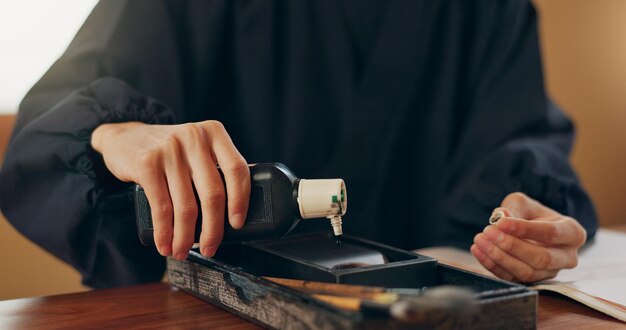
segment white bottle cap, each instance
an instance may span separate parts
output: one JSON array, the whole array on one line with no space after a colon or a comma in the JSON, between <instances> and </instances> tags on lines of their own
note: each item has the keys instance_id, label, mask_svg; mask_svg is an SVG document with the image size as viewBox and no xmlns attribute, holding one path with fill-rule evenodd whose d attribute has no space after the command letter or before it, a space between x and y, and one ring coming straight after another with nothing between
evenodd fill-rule
<instances>
[{"instance_id":1,"label":"white bottle cap","mask_svg":"<svg viewBox=\"0 0 626 330\"><path fill-rule=\"evenodd\" d=\"M301 218L304 219L326 217L330 220L333 230L335 236L342 235L342 221L341 216L345 215L347 208L347 193L345 184L342 179L314 179L310 180L302 179L299 182L297 202L298 202Z\"/></svg>"}]
</instances>

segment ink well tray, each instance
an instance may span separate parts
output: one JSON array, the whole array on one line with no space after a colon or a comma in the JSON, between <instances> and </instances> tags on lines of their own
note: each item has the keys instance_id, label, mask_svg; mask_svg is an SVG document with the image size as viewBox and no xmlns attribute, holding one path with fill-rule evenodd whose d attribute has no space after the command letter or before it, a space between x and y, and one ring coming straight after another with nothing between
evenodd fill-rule
<instances>
[{"instance_id":1,"label":"ink well tray","mask_svg":"<svg viewBox=\"0 0 626 330\"><path fill-rule=\"evenodd\" d=\"M322 233L285 237L279 240L230 243L221 245L215 257L206 259L195 249L191 251L188 259L184 261L167 258L169 280L172 285L244 318L268 328L292 329L363 329L445 328L493 329L504 328L528 329L535 328L536 316L537 294L522 285L490 278L438 263L435 259L359 238L347 236L342 238L342 244L338 246L330 235ZM263 277L273 277L335 283L375 286L391 288L426 288L443 285L463 286L475 291L476 305L470 314L458 315L445 315L445 311L431 315L421 323L409 323L388 317L377 316L341 309L300 291L275 283Z\"/></svg>"}]
</instances>

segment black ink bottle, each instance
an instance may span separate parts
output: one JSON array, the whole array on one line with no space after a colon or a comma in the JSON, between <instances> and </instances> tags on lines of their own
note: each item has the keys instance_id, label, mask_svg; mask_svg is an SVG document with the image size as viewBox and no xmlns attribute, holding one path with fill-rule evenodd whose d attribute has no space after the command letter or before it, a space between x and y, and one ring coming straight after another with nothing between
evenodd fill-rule
<instances>
[{"instance_id":1,"label":"black ink bottle","mask_svg":"<svg viewBox=\"0 0 626 330\"><path fill-rule=\"evenodd\" d=\"M249 208L244 226L240 229L236 230L231 227L225 218L224 241L238 241L279 238L285 235L295 227L301 219L329 218L338 245L342 234L342 216L346 214L347 204L347 196L345 182L341 179L299 179L285 165L277 163L250 164L251 184L251 190ZM138 232L141 242L145 245L154 245L152 217L150 206L142 187L136 184L134 192L136 220ZM199 240L202 216L200 210L196 224L195 243Z\"/></svg>"}]
</instances>

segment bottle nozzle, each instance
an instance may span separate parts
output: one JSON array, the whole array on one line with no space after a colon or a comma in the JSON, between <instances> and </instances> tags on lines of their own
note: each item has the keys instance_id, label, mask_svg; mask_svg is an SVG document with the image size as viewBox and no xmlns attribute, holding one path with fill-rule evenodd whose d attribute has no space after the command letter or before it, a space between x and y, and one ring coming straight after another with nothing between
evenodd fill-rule
<instances>
[{"instance_id":1,"label":"bottle nozzle","mask_svg":"<svg viewBox=\"0 0 626 330\"><path fill-rule=\"evenodd\" d=\"M342 220L341 216L333 215L335 216L329 216L328 219L330 220L331 226L332 226L334 235L337 237L341 236L343 234L342 229Z\"/></svg>"}]
</instances>

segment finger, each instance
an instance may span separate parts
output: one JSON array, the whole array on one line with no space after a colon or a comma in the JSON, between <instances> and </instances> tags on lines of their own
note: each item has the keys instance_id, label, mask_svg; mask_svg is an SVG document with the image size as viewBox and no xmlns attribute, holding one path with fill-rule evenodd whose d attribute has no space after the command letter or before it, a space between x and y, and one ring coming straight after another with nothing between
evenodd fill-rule
<instances>
[{"instance_id":1,"label":"finger","mask_svg":"<svg viewBox=\"0 0 626 330\"><path fill-rule=\"evenodd\" d=\"M228 217L230 225L236 229L241 228L244 224L248 208L251 186L249 165L233 144L232 140L222 125L217 122L212 122L210 127L212 139L212 145L216 159L224 175L226 186L228 205Z\"/></svg>"},{"instance_id":2,"label":"finger","mask_svg":"<svg viewBox=\"0 0 626 330\"><path fill-rule=\"evenodd\" d=\"M201 202L202 214L202 230L200 236L200 250L203 255L209 257L213 256L222 240L224 232L224 225L226 201L226 194L223 182L215 165L211 165L216 162L212 161L204 163L204 170L197 176L196 187Z\"/></svg>"},{"instance_id":3,"label":"finger","mask_svg":"<svg viewBox=\"0 0 626 330\"><path fill-rule=\"evenodd\" d=\"M520 238L533 240L549 246L556 245L562 245L578 247L582 246L586 239L586 234L584 229L573 219L568 217L564 217L560 220L555 221L551 220L538 220L530 221L522 219L505 217L499 220L496 225L498 229L507 234Z\"/></svg>"},{"instance_id":4,"label":"finger","mask_svg":"<svg viewBox=\"0 0 626 330\"><path fill-rule=\"evenodd\" d=\"M144 171L137 182L144 190L150 206L153 225L153 235L155 244L160 254L164 256L172 255L173 216L173 208L169 193L167 182L162 172L156 169L153 165Z\"/></svg>"},{"instance_id":5,"label":"finger","mask_svg":"<svg viewBox=\"0 0 626 330\"><path fill-rule=\"evenodd\" d=\"M202 215L201 230L199 239L200 247L200 251L204 256L211 257L214 255L223 237L224 225L224 208L226 208L224 183L217 170L213 152L212 152L210 140L207 132L200 125L188 125L185 132L188 142L185 151L190 170L190 174L200 202L200 207Z\"/></svg>"},{"instance_id":6,"label":"finger","mask_svg":"<svg viewBox=\"0 0 626 330\"><path fill-rule=\"evenodd\" d=\"M471 252L474 256L485 268L498 277L504 280L509 281L513 281L515 280L514 276L500 267L496 264L490 259L474 244L473 244L470 249Z\"/></svg>"},{"instance_id":7,"label":"finger","mask_svg":"<svg viewBox=\"0 0 626 330\"><path fill-rule=\"evenodd\" d=\"M557 212L545 206L521 192L515 192L506 196L501 203L501 207L505 208L511 211L511 215L514 217L526 219L534 219L540 217L559 215Z\"/></svg>"},{"instance_id":8,"label":"finger","mask_svg":"<svg viewBox=\"0 0 626 330\"><path fill-rule=\"evenodd\" d=\"M189 249L192 247L195 239L195 226L198 214L198 208L194 193L192 184L186 159L178 146L170 146L172 149L168 154L165 167L166 176L174 211L173 243L172 244L173 254L176 259L182 260L187 258Z\"/></svg>"},{"instance_id":9,"label":"finger","mask_svg":"<svg viewBox=\"0 0 626 330\"><path fill-rule=\"evenodd\" d=\"M490 241L483 233L479 233L475 237L474 241L479 250L487 257L495 263L495 265L499 266L520 281L526 283L535 281L541 277L543 270L537 270L531 267L527 264L512 256L504 252Z\"/></svg>"},{"instance_id":10,"label":"finger","mask_svg":"<svg viewBox=\"0 0 626 330\"><path fill-rule=\"evenodd\" d=\"M514 257L527 264L533 268L539 270L559 270L565 268L574 268L577 264L577 257L575 249L556 248L552 248L535 245L528 241L504 233L494 226L487 226L483 232L488 239L499 248L506 253Z\"/></svg>"}]
</instances>

